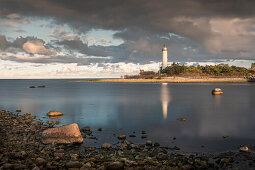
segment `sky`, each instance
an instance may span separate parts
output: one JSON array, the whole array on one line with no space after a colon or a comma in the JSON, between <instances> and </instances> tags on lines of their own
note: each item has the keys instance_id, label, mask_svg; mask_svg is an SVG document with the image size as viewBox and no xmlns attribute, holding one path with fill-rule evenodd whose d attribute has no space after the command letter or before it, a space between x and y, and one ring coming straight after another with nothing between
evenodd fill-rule
<instances>
[{"instance_id":1,"label":"sky","mask_svg":"<svg viewBox=\"0 0 255 170\"><path fill-rule=\"evenodd\" d=\"M39 0L0 0L0 78L86 78L119 77L123 75L138 74L140 69L157 71L161 65L162 57L162 45L166 44L168 51L168 57L169 65L173 62L189 65L200 65L225 63L226 64L250 68L251 63L255 62L255 1L249 0L148 0L130 0L126 1L114 0Z\"/></svg>"}]
</instances>

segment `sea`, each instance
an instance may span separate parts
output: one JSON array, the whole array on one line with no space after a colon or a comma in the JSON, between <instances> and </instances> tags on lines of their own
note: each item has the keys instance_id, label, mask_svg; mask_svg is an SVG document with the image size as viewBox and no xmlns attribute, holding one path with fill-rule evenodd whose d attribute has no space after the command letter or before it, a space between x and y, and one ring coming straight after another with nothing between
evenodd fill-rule
<instances>
[{"instance_id":1,"label":"sea","mask_svg":"<svg viewBox=\"0 0 255 170\"><path fill-rule=\"evenodd\" d=\"M59 126L76 123L82 128L86 126L90 126L96 139L91 139L85 138L83 146L89 146L100 147L105 141L114 144L118 143L117 136L124 133L129 141L136 143L144 144L148 139L158 143L163 147L177 147L184 152L206 152L210 153L231 151L235 151L239 149L240 145L246 145L250 146L255 144L255 83L143 83L99 82L67 82L70 81L80 81L77 79L0 79L0 110L8 110L14 112L18 109L22 110L22 114L29 112L39 120L46 122L50 120L54 122L60 120ZM56 119L50 119L46 114L53 109L61 112L65 115ZM217 96L212 95L211 92L215 88L220 88L224 91L223 95ZM36 86L45 85L45 88L28 88L33 85ZM141 134L141 131L146 131L146 134ZM137 137L129 137L129 135L134 135ZM148 138L140 138L144 135ZM97 130L102 127L102 131Z\"/></svg>"}]
</instances>

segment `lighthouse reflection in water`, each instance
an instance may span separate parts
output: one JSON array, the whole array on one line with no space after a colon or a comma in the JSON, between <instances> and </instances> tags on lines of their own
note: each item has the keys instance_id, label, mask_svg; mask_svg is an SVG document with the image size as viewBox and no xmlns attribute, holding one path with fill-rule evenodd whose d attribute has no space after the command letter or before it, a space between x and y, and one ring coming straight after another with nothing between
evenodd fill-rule
<instances>
[{"instance_id":1,"label":"lighthouse reflection in water","mask_svg":"<svg viewBox=\"0 0 255 170\"><path fill-rule=\"evenodd\" d=\"M162 106L163 118L166 119L167 119L168 105L170 101L171 103L170 92L169 94L168 84L166 83L162 83L161 88L161 98Z\"/></svg>"}]
</instances>

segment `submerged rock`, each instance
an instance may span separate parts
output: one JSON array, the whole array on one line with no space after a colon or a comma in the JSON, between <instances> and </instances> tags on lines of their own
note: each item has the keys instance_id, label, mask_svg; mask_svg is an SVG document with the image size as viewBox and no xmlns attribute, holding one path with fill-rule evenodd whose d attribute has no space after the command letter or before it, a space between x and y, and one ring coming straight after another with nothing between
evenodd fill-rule
<instances>
[{"instance_id":1,"label":"submerged rock","mask_svg":"<svg viewBox=\"0 0 255 170\"><path fill-rule=\"evenodd\" d=\"M44 144L53 143L81 143L83 142L83 138L81 135L78 125L75 123L69 125L53 128L51 128L43 131L42 136L42 141Z\"/></svg>"},{"instance_id":2,"label":"submerged rock","mask_svg":"<svg viewBox=\"0 0 255 170\"><path fill-rule=\"evenodd\" d=\"M110 143L106 142L102 145L103 150L104 149L108 149L112 147Z\"/></svg>"},{"instance_id":3,"label":"submerged rock","mask_svg":"<svg viewBox=\"0 0 255 170\"><path fill-rule=\"evenodd\" d=\"M118 138L120 140L125 140L126 139L126 135L122 134L123 135L119 135Z\"/></svg>"},{"instance_id":4,"label":"submerged rock","mask_svg":"<svg viewBox=\"0 0 255 170\"><path fill-rule=\"evenodd\" d=\"M186 121L186 118L179 118L176 120L182 121L182 122Z\"/></svg>"}]
</instances>

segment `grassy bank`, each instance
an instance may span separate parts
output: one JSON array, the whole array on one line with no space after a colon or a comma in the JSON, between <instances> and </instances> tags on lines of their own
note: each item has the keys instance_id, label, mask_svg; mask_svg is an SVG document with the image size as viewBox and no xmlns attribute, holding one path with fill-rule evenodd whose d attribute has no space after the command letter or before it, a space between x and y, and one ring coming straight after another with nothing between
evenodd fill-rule
<instances>
[{"instance_id":1,"label":"grassy bank","mask_svg":"<svg viewBox=\"0 0 255 170\"><path fill-rule=\"evenodd\" d=\"M177 77L167 77L169 78L159 79L100 79L96 80L80 81L67 81L70 82L121 82L134 83L138 82L145 83L205 83L222 82L247 82L247 79L243 78L195 78Z\"/></svg>"}]
</instances>

